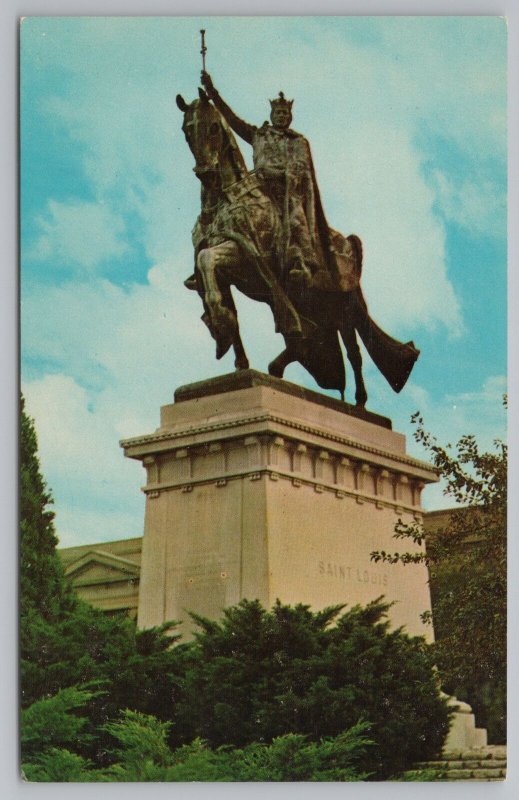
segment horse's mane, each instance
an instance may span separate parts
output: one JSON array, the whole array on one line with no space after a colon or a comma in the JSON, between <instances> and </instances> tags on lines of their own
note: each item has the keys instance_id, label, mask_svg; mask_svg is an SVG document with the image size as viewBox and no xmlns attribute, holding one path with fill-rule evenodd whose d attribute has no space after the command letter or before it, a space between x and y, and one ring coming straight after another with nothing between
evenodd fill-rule
<instances>
[{"instance_id":1,"label":"horse's mane","mask_svg":"<svg viewBox=\"0 0 519 800\"><path fill-rule=\"evenodd\" d=\"M236 168L244 175L246 175L248 171L246 164L233 132L231 128L219 110L212 104L214 109L219 116L222 128L226 136L229 150L234 160Z\"/></svg>"}]
</instances>

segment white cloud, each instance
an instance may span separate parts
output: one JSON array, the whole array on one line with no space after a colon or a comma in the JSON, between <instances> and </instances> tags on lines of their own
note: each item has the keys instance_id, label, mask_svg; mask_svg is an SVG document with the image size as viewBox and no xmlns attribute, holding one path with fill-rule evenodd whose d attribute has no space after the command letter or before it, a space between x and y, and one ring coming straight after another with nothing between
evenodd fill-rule
<instances>
[{"instance_id":1,"label":"white cloud","mask_svg":"<svg viewBox=\"0 0 519 800\"><path fill-rule=\"evenodd\" d=\"M417 145L417 136L423 129L452 140L469 159L503 152L502 82L498 27L481 28L476 25L406 19L365 21L345 18L332 24L316 20L214 19L209 34L216 83L239 115L259 124L268 112L267 98L274 95L282 82L286 93L296 98L294 126L310 138L326 212L331 223L344 233L357 232L363 240L366 254L364 286L375 317L398 334L418 325L444 324L453 335L463 330L462 315L445 263L445 229L432 210L439 199L446 219L480 233L489 204L484 201L490 187L474 173L474 182L455 189L425 178L422 167L427 153ZM179 88L189 101L195 94L198 75L190 67L196 60L197 21L121 21L117 24L91 21L74 30L75 48L68 48L58 39L53 57L79 77L81 92L45 100L49 113L68 129L72 141L81 143L85 173L99 198L139 217L146 254L152 262L171 258L180 241L185 246L198 209L198 185L191 171L192 159L180 130L180 116L172 97ZM96 70L85 74L84 53L95 54ZM255 63L238 75L235 63L249 64L252 50ZM493 186L493 209L504 201Z\"/></svg>"},{"instance_id":2,"label":"white cloud","mask_svg":"<svg viewBox=\"0 0 519 800\"><path fill-rule=\"evenodd\" d=\"M329 217L345 233L355 232L362 238L364 249L363 285L372 315L383 325L397 332L424 325L430 329L439 322L444 324L453 335L462 332L461 310L446 269L444 228L433 212L434 194L421 173L419 157L405 129L389 128L382 130L376 125L366 123L350 134L350 145L334 161L321 164L318 173L323 176ZM361 160L357 157L359 152L370 152L377 156ZM339 208L344 220L338 220Z\"/></svg>"},{"instance_id":3,"label":"white cloud","mask_svg":"<svg viewBox=\"0 0 519 800\"><path fill-rule=\"evenodd\" d=\"M121 216L102 203L85 202L77 200L64 203L50 199L48 203L45 215L40 215L35 221L35 227L39 230L40 235L28 253L24 253L24 257L63 264L73 269L80 267L92 270L101 262L114 258L120 258L130 250L124 238L125 232L125 224Z\"/></svg>"},{"instance_id":4,"label":"white cloud","mask_svg":"<svg viewBox=\"0 0 519 800\"><path fill-rule=\"evenodd\" d=\"M24 383L23 388L28 412L35 420L42 471L54 497L56 518L56 529L62 546L140 535L142 531L142 516L143 502L139 495L139 465L125 460L122 455L113 429L117 408L91 411L88 393L67 375L47 375L44 379Z\"/></svg>"},{"instance_id":5,"label":"white cloud","mask_svg":"<svg viewBox=\"0 0 519 800\"><path fill-rule=\"evenodd\" d=\"M436 169L431 176L436 190L436 198L445 217L455 222L461 227L473 233L481 235L502 237L506 235L506 199L496 182L488 179L482 179L478 182L474 181L461 180L455 181L453 177Z\"/></svg>"}]
</instances>

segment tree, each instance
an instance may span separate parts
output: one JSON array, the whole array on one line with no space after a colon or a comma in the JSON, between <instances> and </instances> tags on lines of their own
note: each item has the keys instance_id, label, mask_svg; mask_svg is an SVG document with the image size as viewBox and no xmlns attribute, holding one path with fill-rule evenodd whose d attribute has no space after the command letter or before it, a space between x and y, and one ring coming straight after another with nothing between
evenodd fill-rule
<instances>
[{"instance_id":1,"label":"tree","mask_svg":"<svg viewBox=\"0 0 519 800\"><path fill-rule=\"evenodd\" d=\"M341 780L382 779L440 752L448 727L448 710L440 697L432 660L423 639L388 630L387 604L378 602L340 614L340 607L313 613L305 606L288 607L279 603L268 613L258 602L246 601L226 611L221 623L198 618L201 629L195 641L163 649L158 637L145 632L142 641L129 620L109 619L91 608L83 618L76 609L67 621L44 626L41 642L32 642L35 651L44 644L46 662L37 664L39 698L22 713L24 773L33 780L62 780L69 769L73 780L296 780ZM53 688L88 680L87 685L58 689L56 696L47 697ZM176 755L171 761L160 741L165 740ZM79 701L85 691L91 692L83 707ZM71 739L75 724L81 735ZM372 744L367 746L367 730Z\"/></svg>"},{"instance_id":2,"label":"tree","mask_svg":"<svg viewBox=\"0 0 519 800\"><path fill-rule=\"evenodd\" d=\"M92 738L85 731L87 724L87 718L77 713L94 697L95 693L84 688L70 687L58 692L51 697L36 701L21 713L20 737L23 752L25 757L29 757L51 748L77 747L83 740Z\"/></svg>"},{"instance_id":3,"label":"tree","mask_svg":"<svg viewBox=\"0 0 519 800\"><path fill-rule=\"evenodd\" d=\"M379 779L439 753L449 726L447 708L440 697L434 666L423 637L408 637L402 630L390 631L386 617L389 606L379 599L362 608L358 606L342 614L340 606L313 612L305 605L287 606L278 603L268 612L256 601L245 601L225 611L222 620L217 622L194 616L200 628L193 645L180 653L182 663L178 666L182 679L174 689L174 725L172 733L179 744L200 737L214 747L230 744L241 748L255 742L271 743L275 738L289 733L302 735L315 742L326 736L334 737L357 724L360 717L371 724L370 735L375 744L366 755L360 767Z\"/></svg>"},{"instance_id":4,"label":"tree","mask_svg":"<svg viewBox=\"0 0 519 800\"><path fill-rule=\"evenodd\" d=\"M65 581L62 566L56 551L57 539L54 528L54 514L49 507L53 501L41 473L37 450L37 439L33 421L25 412L25 401L21 396L20 417L20 611L22 617L34 611L45 620L55 619L74 605L74 598Z\"/></svg>"},{"instance_id":5,"label":"tree","mask_svg":"<svg viewBox=\"0 0 519 800\"><path fill-rule=\"evenodd\" d=\"M61 691L88 684L104 690L91 695L85 715L90 733L103 721L127 707L147 713L156 713L163 718L169 713L171 658L169 647L179 636L171 633L169 623L147 631L137 631L135 622L124 616L110 618L80 600L66 581L56 549L57 537L54 528L54 513L49 509L52 499L41 473L37 449L37 439L33 421L27 416L22 396L20 418L20 608L21 705L25 709L35 702L56 695L59 699ZM92 755L92 748L102 749L102 740L82 737L79 752L86 757ZM22 735L22 749L24 756L28 746Z\"/></svg>"},{"instance_id":6,"label":"tree","mask_svg":"<svg viewBox=\"0 0 519 800\"><path fill-rule=\"evenodd\" d=\"M426 538L426 553L412 551L389 553L383 551L372 553L372 560L406 564L425 563L430 567L432 601L436 641L434 651L444 688L472 705L479 723L488 728L490 742L504 742L506 735L506 524L507 502L507 446L497 439L493 452L481 452L474 435L463 436L454 448L450 445L443 447L425 429L422 417L417 413L411 418L416 426L415 439L423 445L430 455L439 475L447 481L445 491L460 507L450 515L447 525ZM425 538L423 524L406 525L399 521L395 530L395 538L421 545Z\"/></svg>"}]
</instances>

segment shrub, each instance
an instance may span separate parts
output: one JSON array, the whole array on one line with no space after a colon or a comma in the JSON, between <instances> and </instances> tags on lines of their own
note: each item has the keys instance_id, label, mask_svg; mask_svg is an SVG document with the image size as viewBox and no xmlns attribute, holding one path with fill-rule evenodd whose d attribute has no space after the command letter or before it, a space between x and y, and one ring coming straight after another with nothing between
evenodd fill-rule
<instances>
[{"instance_id":1,"label":"shrub","mask_svg":"<svg viewBox=\"0 0 519 800\"><path fill-rule=\"evenodd\" d=\"M401 630L390 631L387 616L388 605L378 599L364 608L356 607L340 615L340 606L315 613L305 606L288 607L278 602L269 613L256 601L243 601L237 606L226 610L220 623L195 617L201 629L194 644L182 653L182 678L174 690L174 716L173 741L186 743L197 737L207 740L212 747L230 744L243 747L254 742L267 743L287 734L300 734L315 742L325 737L336 737L355 725L361 717L371 722L371 737L376 743L365 755L360 768L380 779L409 767L416 761L432 758L440 753L449 725L449 713L439 692L431 655L422 637L410 637Z\"/></svg>"}]
</instances>

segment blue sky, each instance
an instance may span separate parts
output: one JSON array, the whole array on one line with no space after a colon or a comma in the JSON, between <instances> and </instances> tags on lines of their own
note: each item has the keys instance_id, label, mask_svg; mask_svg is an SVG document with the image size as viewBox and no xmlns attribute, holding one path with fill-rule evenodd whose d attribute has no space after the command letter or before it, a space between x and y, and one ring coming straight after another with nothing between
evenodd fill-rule
<instances>
[{"instance_id":1,"label":"blue sky","mask_svg":"<svg viewBox=\"0 0 519 800\"><path fill-rule=\"evenodd\" d=\"M295 101L293 126L309 138L328 223L345 233L358 233L365 247L363 286L373 318L395 337L414 340L422 354L403 393L395 396L365 356L368 408L391 417L395 428L407 434L410 453L423 456L411 438L410 414L420 409L430 430L446 442L473 431L486 447L506 430L500 399L506 385L506 26L497 17L53 18L26 18L21 30L22 380L29 411L36 420L43 469L55 498L57 529L63 546L140 535L143 527L142 467L123 458L118 439L155 430L160 408L180 385L233 370L231 355L216 363L212 341L200 319L200 300L181 285L192 268L191 230L199 209L199 187L174 100L177 91L190 101L196 94L200 72L199 28L207 29L207 66L224 98L246 120L260 124L268 115L268 99L282 90ZM283 346L267 310L237 297L245 344L253 367L262 371ZM427 490L424 503L432 509L448 504L437 487ZM293 364L286 378L316 388L303 369ZM242 151L250 163L250 148L243 142Z\"/></svg>"}]
</instances>

